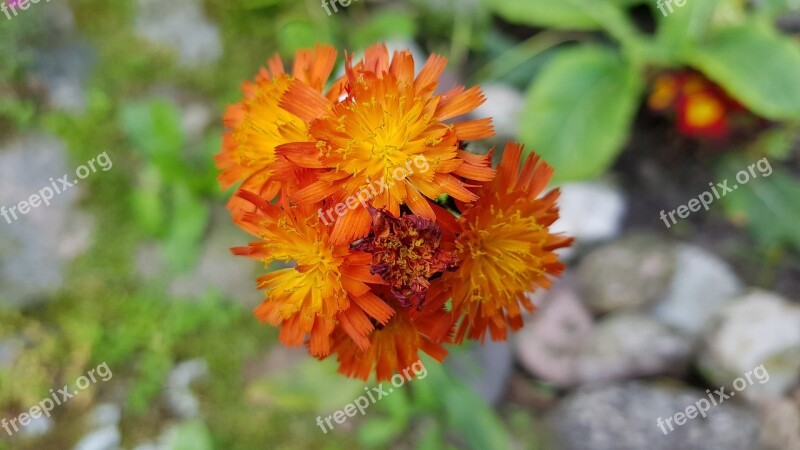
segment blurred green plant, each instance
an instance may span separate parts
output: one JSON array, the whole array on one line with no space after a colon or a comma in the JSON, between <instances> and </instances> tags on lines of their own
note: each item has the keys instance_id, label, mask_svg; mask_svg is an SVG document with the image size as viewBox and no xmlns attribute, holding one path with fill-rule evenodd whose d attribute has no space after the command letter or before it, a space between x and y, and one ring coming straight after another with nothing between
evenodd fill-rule
<instances>
[{"instance_id":1,"label":"blurred green plant","mask_svg":"<svg viewBox=\"0 0 800 450\"><path fill-rule=\"evenodd\" d=\"M213 165L213 154L219 149L219 138L208 138L197 152L185 152L186 139L181 128L179 111L168 101L156 99L125 104L120 115L120 124L132 146L144 159L145 166L131 195L133 217L144 230L162 241L165 258L172 268L179 271L188 269L196 259L199 249L199 244L209 222L210 210L207 199L219 195L215 169Z\"/></svg>"},{"instance_id":2,"label":"blurred green plant","mask_svg":"<svg viewBox=\"0 0 800 450\"><path fill-rule=\"evenodd\" d=\"M557 181L586 179L598 176L610 167L626 143L651 70L666 70L688 66L700 72L732 94L750 110L763 117L777 121L793 121L800 118L800 47L792 38L780 34L772 24L776 15L791 8L788 1L760 2L752 13L744 2L732 0L688 1L684 7L673 6L672 13L662 14L657 3L634 0L568 0L554 3L544 0L483 0L484 5L509 22L552 29L535 36L523 45L533 48L535 55L576 37L574 32L602 32L610 39L610 43L584 43L558 48L539 76L530 84L521 118L521 140L556 168ZM652 35L640 31L629 7L648 3L656 20L656 30ZM594 40L584 33L582 40Z\"/></svg>"},{"instance_id":3,"label":"blurred green plant","mask_svg":"<svg viewBox=\"0 0 800 450\"><path fill-rule=\"evenodd\" d=\"M424 357L423 362L427 371L427 376L409 381L406 389L396 391L376 405L386 413L381 416L371 416L358 428L359 441L367 448L386 448L408 433L414 423L419 424L421 432L417 435L416 448L426 450L467 447L477 449L498 448L510 448L510 438L503 424L489 406L461 380L449 373L445 367L431 358Z\"/></svg>"}]
</instances>

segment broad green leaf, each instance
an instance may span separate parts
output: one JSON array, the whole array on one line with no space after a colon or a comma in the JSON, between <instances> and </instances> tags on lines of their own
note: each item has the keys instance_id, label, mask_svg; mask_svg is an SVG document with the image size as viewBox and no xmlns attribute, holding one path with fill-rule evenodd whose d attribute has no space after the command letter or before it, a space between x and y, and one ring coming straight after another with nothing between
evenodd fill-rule
<instances>
[{"instance_id":1,"label":"broad green leaf","mask_svg":"<svg viewBox=\"0 0 800 450\"><path fill-rule=\"evenodd\" d=\"M286 55L294 54L297 50L302 49L313 48L318 42L333 42L328 28L303 19L290 19L279 26L278 33L278 39L281 52Z\"/></svg>"},{"instance_id":2,"label":"broad green leaf","mask_svg":"<svg viewBox=\"0 0 800 450\"><path fill-rule=\"evenodd\" d=\"M138 225L142 227L146 232L153 236L159 237L164 234L164 226L166 219L166 213L161 194L162 192L162 181L157 170L152 164L148 164L139 176L139 181L131 196L132 207L133 215Z\"/></svg>"},{"instance_id":3,"label":"broad green leaf","mask_svg":"<svg viewBox=\"0 0 800 450\"><path fill-rule=\"evenodd\" d=\"M389 448L394 440L399 437L405 428L402 424L397 421L384 418L375 418L369 420L361 425L357 430L359 441L367 448Z\"/></svg>"},{"instance_id":4,"label":"broad green leaf","mask_svg":"<svg viewBox=\"0 0 800 450\"><path fill-rule=\"evenodd\" d=\"M751 26L734 26L719 30L705 42L688 52L687 57L689 63L700 70L724 88L753 111L765 117L776 120L800 118L800 46L790 38L782 36L766 28Z\"/></svg>"},{"instance_id":5,"label":"broad green leaf","mask_svg":"<svg viewBox=\"0 0 800 450\"><path fill-rule=\"evenodd\" d=\"M741 226L745 226L758 241L765 245L777 245L790 246L800 251L800 229L797 225L800 221L800 204L797 200L800 196L800 181L780 169L775 167L765 158L758 162L737 158L723 164L718 172L720 179L727 179L731 188L737 184L736 190L726 193L722 200L725 210L731 221ZM746 184L739 183L735 178L740 171L745 171L750 179ZM761 164L754 171L757 177L753 177L748 168L751 164ZM773 167L774 172L770 174L769 167ZM740 181L746 179L743 174Z\"/></svg>"},{"instance_id":6,"label":"broad green leaf","mask_svg":"<svg viewBox=\"0 0 800 450\"><path fill-rule=\"evenodd\" d=\"M447 372L444 367L427 359L425 365L429 373L426 379L416 381L420 384L428 383L432 386L443 405L448 427L472 449L486 449L493 448L502 449L511 448L509 436L501 421L490 406L462 381Z\"/></svg>"},{"instance_id":7,"label":"broad green leaf","mask_svg":"<svg viewBox=\"0 0 800 450\"><path fill-rule=\"evenodd\" d=\"M166 447L170 450L213 450L213 445L212 436L207 426L200 419L183 423L176 427Z\"/></svg>"},{"instance_id":8,"label":"broad green leaf","mask_svg":"<svg viewBox=\"0 0 800 450\"><path fill-rule=\"evenodd\" d=\"M571 180L591 178L600 174L610 166L625 144L642 89L640 78L634 69L627 65L621 57L611 50L593 46L585 46L561 52L544 70L529 90L521 118L520 137L528 151L535 151L556 169L556 180Z\"/></svg>"},{"instance_id":9,"label":"broad green leaf","mask_svg":"<svg viewBox=\"0 0 800 450\"><path fill-rule=\"evenodd\" d=\"M182 177L186 170L181 154L185 141L185 137L180 122L180 112L169 101L160 99L129 104L124 107L120 115L121 126L133 147L156 165L165 181L173 181Z\"/></svg>"},{"instance_id":10,"label":"broad green leaf","mask_svg":"<svg viewBox=\"0 0 800 450\"><path fill-rule=\"evenodd\" d=\"M718 0L687 0L683 7L677 6L675 1L668 2L664 1L656 3L654 0L654 12L659 22L657 33L659 43L670 51L678 61L687 50L701 40L708 29L716 8Z\"/></svg>"},{"instance_id":11,"label":"broad green leaf","mask_svg":"<svg viewBox=\"0 0 800 450\"><path fill-rule=\"evenodd\" d=\"M349 33L353 47L359 49L365 48L377 42L384 41L391 38L400 38L411 39L416 35L417 27L415 20L407 13L403 11L396 11L392 10L374 14L366 24L361 26Z\"/></svg>"},{"instance_id":12,"label":"broad green leaf","mask_svg":"<svg viewBox=\"0 0 800 450\"><path fill-rule=\"evenodd\" d=\"M164 245L165 256L171 267L180 270L187 270L195 261L200 251L200 241L209 222L210 212L208 205L201 199L194 197L186 185L178 184L173 186L173 213L171 230Z\"/></svg>"},{"instance_id":13,"label":"broad green leaf","mask_svg":"<svg viewBox=\"0 0 800 450\"><path fill-rule=\"evenodd\" d=\"M580 8L564 0L553 1L545 0L483 0L483 3L487 8L510 22L543 27L548 27L581 30L593 30L601 28L601 24Z\"/></svg>"}]
</instances>

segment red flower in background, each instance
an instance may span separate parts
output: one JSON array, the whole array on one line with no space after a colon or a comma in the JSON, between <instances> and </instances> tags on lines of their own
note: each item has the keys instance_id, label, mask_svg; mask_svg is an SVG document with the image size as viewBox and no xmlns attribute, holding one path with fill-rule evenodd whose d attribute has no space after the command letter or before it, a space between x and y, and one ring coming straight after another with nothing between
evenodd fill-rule
<instances>
[{"instance_id":1,"label":"red flower in background","mask_svg":"<svg viewBox=\"0 0 800 450\"><path fill-rule=\"evenodd\" d=\"M659 75L655 81L648 102L649 109L656 111L675 111L678 131L685 136L701 138L725 138L730 133L732 118L738 115L749 115L748 111L737 101L730 96L719 86L706 78L702 74L692 71L677 72Z\"/></svg>"}]
</instances>

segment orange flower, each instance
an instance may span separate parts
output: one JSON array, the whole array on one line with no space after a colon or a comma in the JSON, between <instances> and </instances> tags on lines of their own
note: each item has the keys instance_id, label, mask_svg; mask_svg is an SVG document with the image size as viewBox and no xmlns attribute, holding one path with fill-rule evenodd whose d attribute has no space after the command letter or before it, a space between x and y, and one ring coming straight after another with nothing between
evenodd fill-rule
<instances>
[{"instance_id":1,"label":"orange flower","mask_svg":"<svg viewBox=\"0 0 800 450\"><path fill-rule=\"evenodd\" d=\"M312 207L283 209L269 203L252 193L240 190L239 197L257 207L258 213L245 213L242 218L261 240L232 250L235 255L245 255L261 260L266 264L277 261L294 263L294 267L273 271L259 278L259 289L266 290L267 299L256 309L255 314L261 320L281 327L280 340L288 346L300 346L310 333L309 349L314 356L326 356L331 349L330 337L335 327L351 338L356 346L364 350L370 344L366 337L374 328L375 324L386 325L393 313L392 309L372 292L369 285L382 283L381 277L370 274L371 254L351 250L348 245L335 245L330 242L328 230L314 215Z\"/></svg>"},{"instance_id":2,"label":"orange flower","mask_svg":"<svg viewBox=\"0 0 800 450\"><path fill-rule=\"evenodd\" d=\"M372 206L399 217L401 205L407 205L415 215L432 220L436 218L430 200L446 194L462 201L471 202L477 198L461 180L488 181L495 176L486 157L469 154L461 149L461 141L469 139L482 139L494 135L491 119L472 120L450 124L444 122L472 111L485 101L478 87L466 90L462 86L442 95L434 94L447 60L437 55L431 57L415 79L414 59L408 51L396 52L391 60L385 46L374 46L366 51L365 59L354 67L349 58L346 67L346 85L342 96L335 102L303 83L293 83L284 96L281 106L310 124L309 131L313 139L281 146L278 152L300 167L325 169L317 175L317 181L293 194L292 199L301 204L327 200L327 205L334 205L381 180L386 185L371 196ZM351 242L368 234L371 220L366 208L357 208L336 222L332 235L333 243Z\"/></svg>"},{"instance_id":3,"label":"orange flower","mask_svg":"<svg viewBox=\"0 0 800 450\"><path fill-rule=\"evenodd\" d=\"M476 192L480 198L475 204L466 206L460 219L463 231L456 240L458 258L461 265L458 271L444 274L445 287L452 293L454 311L465 314L456 334L456 342L461 342L465 336L483 341L488 329L493 340L506 340L508 327L514 332L523 326L521 306L531 312L535 307L525 295L539 287L548 288L552 283L550 276L559 276L564 267L553 250L571 245L572 239L550 233L548 228L558 217L558 209L555 203L560 193L556 189L538 198L552 175L553 169L532 153L527 157L521 171L519 171L522 148L519 144L507 144L495 181L483 183Z\"/></svg>"},{"instance_id":4,"label":"orange flower","mask_svg":"<svg viewBox=\"0 0 800 450\"><path fill-rule=\"evenodd\" d=\"M336 61L337 52L333 47L321 45L312 50L299 51L291 74L285 73L283 64L278 54L268 62L269 70L262 68L254 83L246 82L241 86L245 99L228 107L224 119L224 124L228 130L223 137L222 151L215 157L218 169L222 171L218 178L224 190L241 181L241 189L253 192L270 201L288 186L292 187L299 184L295 166L276 155L275 148L283 144L308 139L308 126L304 121L279 106L279 101L292 82L300 83L317 93L321 93ZM252 212L253 206L234 195L228 206L236 219L245 211ZM341 83L337 83L327 94L334 100L341 92Z\"/></svg>"},{"instance_id":5,"label":"orange flower","mask_svg":"<svg viewBox=\"0 0 800 450\"><path fill-rule=\"evenodd\" d=\"M392 375L412 366L419 359L419 352L423 351L438 361L442 362L448 353L441 343L449 337L452 327L452 314L444 309L444 302L447 298L437 286L440 282L430 289L435 299L428 304L422 312L404 308L397 304L388 288L380 287L375 291L396 308L396 313L385 326L378 326L368 337L370 344L366 350L361 348L345 333L340 330L334 331L332 353L337 355L339 366L338 372L347 376L367 380L374 369L378 381L390 380Z\"/></svg>"}]
</instances>

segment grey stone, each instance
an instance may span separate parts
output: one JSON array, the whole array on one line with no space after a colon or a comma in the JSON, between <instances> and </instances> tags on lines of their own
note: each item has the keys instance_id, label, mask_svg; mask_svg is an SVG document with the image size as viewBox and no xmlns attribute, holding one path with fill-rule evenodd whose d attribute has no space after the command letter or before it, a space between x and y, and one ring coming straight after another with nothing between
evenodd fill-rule
<instances>
[{"instance_id":1,"label":"grey stone","mask_svg":"<svg viewBox=\"0 0 800 450\"><path fill-rule=\"evenodd\" d=\"M498 140L516 139L519 129L519 117L523 107L524 95L520 92L504 84L486 84L481 86L486 99L485 103L478 107L471 115L473 118L492 118Z\"/></svg>"},{"instance_id":2,"label":"grey stone","mask_svg":"<svg viewBox=\"0 0 800 450\"><path fill-rule=\"evenodd\" d=\"M800 450L800 402L794 402L785 398L773 398L764 401L760 406L762 422L761 433L761 439L762 445L765 450Z\"/></svg>"},{"instance_id":3,"label":"grey stone","mask_svg":"<svg viewBox=\"0 0 800 450\"><path fill-rule=\"evenodd\" d=\"M564 387L577 383L577 358L593 331L593 320L591 315L578 297L570 283L566 275L565 279L554 286L551 291L536 296L537 311L526 319L526 326L513 337L516 356L522 366L530 373L556 385Z\"/></svg>"},{"instance_id":4,"label":"grey stone","mask_svg":"<svg viewBox=\"0 0 800 450\"><path fill-rule=\"evenodd\" d=\"M682 426L674 426L674 432L665 424L663 430L658 424L658 418L666 419L686 409L707 396L703 392L681 388L667 388L639 382L630 382L611 386L584 388L570 395L550 417L549 426L554 444L551 448L566 450L754 450L758 441L758 420L754 413L729 401L710 408L705 419L699 416L687 420Z\"/></svg>"},{"instance_id":5,"label":"grey stone","mask_svg":"<svg viewBox=\"0 0 800 450\"><path fill-rule=\"evenodd\" d=\"M758 373L753 373L751 381L741 393L747 398L752 399L783 395L797 385L800 372L800 307L775 294L760 290L754 290L731 302L721 310L714 324L704 339L704 348L698 363L710 380L719 385L727 385L763 365L768 375L757 381Z\"/></svg>"},{"instance_id":6,"label":"grey stone","mask_svg":"<svg viewBox=\"0 0 800 450\"><path fill-rule=\"evenodd\" d=\"M576 377L583 383L587 383L626 379L635 377L668 374L682 374L687 367L692 350L690 341L651 318L641 314L621 313L622 314L609 316L598 322L590 338L585 343L577 357Z\"/></svg>"},{"instance_id":7,"label":"grey stone","mask_svg":"<svg viewBox=\"0 0 800 450\"><path fill-rule=\"evenodd\" d=\"M222 54L222 44L219 30L216 24L212 23L204 14L202 1L196 0L177 0L173 1L153 0L137 0L137 13L135 21L135 29L139 36L155 45L169 49L177 53L179 63L186 67L200 67L217 61Z\"/></svg>"},{"instance_id":8,"label":"grey stone","mask_svg":"<svg viewBox=\"0 0 800 450\"><path fill-rule=\"evenodd\" d=\"M728 302L742 291L743 285L727 264L719 258L698 247L686 245L678 245L677 269L665 296L656 304L652 311L655 318L666 324L679 330L691 337L698 337L714 315Z\"/></svg>"},{"instance_id":9,"label":"grey stone","mask_svg":"<svg viewBox=\"0 0 800 450\"><path fill-rule=\"evenodd\" d=\"M591 252L582 260L578 269L579 283L579 292L590 308L597 313L605 313L623 310L633 310L646 307L665 293L675 272L676 260L676 251L672 245L655 237L647 235L634 235L604 246Z\"/></svg>"},{"instance_id":10,"label":"grey stone","mask_svg":"<svg viewBox=\"0 0 800 450\"><path fill-rule=\"evenodd\" d=\"M28 425L20 429L20 434L29 437L40 437L45 435L51 431L55 424L53 418L42 415L37 418L33 418Z\"/></svg>"},{"instance_id":11,"label":"grey stone","mask_svg":"<svg viewBox=\"0 0 800 450\"><path fill-rule=\"evenodd\" d=\"M194 418L199 416L200 410L199 401L191 390L191 385L195 382L204 378L208 375L208 369L207 362L203 359L195 359L182 362L175 367L169 375L165 395L167 405L172 413L181 418Z\"/></svg>"},{"instance_id":12,"label":"grey stone","mask_svg":"<svg viewBox=\"0 0 800 450\"><path fill-rule=\"evenodd\" d=\"M616 238L620 233L622 226L622 221L627 211L627 199L619 188L607 182L597 181L593 182L571 183L560 185L561 193L559 200L560 217L551 227L552 232L565 234L576 238L576 245L591 244Z\"/></svg>"},{"instance_id":13,"label":"grey stone","mask_svg":"<svg viewBox=\"0 0 800 450\"><path fill-rule=\"evenodd\" d=\"M79 40L68 40L38 52L31 73L32 81L36 84L40 84L46 92L46 102L49 107L75 113L80 113L84 111L86 106L86 97L85 88L94 65L95 58L94 51L87 42Z\"/></svg>"},{"instance_id":14,"label":"grey stone","mask_svg":"<svg viewBox=\"0 0 800 450\"><path fill-rule=\"evenodd\" d=\"M121 417L121 408L117 405L113 403L105 403L97 406L91 413L91 420L95 427L99 428L119 425Z\"/></svg>"},{"instance_id":15,"label":"grey stone","mask_svg":"<svg viewBox=\"0 0 800 450\"><path fill-rule=\"evenodd\" d=\"M66 264L87 249L91 242L93 219L75 209L82 186L75 186L53 196L49 206L43 203L25 215L18 215L18 220L0 218L0 284L3 288L0 298L0 307L24 307L42 302L61 287L63 279L63 271ZM0 149L0 206L9 208L27 200L42 189L51 187L51 181L68 174L70 180L75 179L75 169L67 166L64 143L51 136L40 134L32 134L15 139Z\"/></svg>"},{"instance_id":16,"label":"grey stone","mask_svg":"<svg viewBox=\"0 0 800 450\"><path fill-rule=\"evenodd\" d=\"M452 369L451 373L457 374L479 395L489 404L497 404L504 393L512 371L512 354L510 344L506 341L488 341L483 345L475 345L464 351L453 351L446 361L446 365Z\"/></svg>"},{"instance_id":17,"label":"grey stone","mask_svg":"<svg viewBox=\"0 0 800 450\"><path fill-rule=\"evenodd\" d=\"M83 437L73 450L117 450L121 441L121 433L115 426L109 426L94 431Z\"/></svg>"},{"instance_id":18,"label":"grey stone","mask_svg":"<svg viewBox=\"0 0 800 450\"><path fill-rule=\"evenodd\" d=\"M12 340L2 340L0 343L0 369L3 369L12 367L17 358L19 351L19 345L16 341Z\"/></svg>"}]
</instances>

